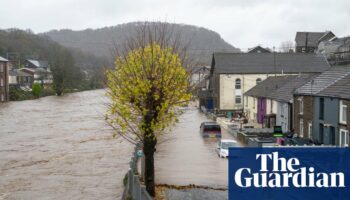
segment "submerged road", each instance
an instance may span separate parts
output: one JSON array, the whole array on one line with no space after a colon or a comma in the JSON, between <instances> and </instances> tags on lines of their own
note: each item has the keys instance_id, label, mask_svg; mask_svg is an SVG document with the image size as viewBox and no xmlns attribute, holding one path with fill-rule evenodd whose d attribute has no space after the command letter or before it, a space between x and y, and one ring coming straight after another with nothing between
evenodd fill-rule
<instances>
[{"instance_id":1,"label":"submerged road","mask_svg":"<svg viewBox=\"0 0 350 200\"><path fill-rule=\"evenodd\" d=\"M175 185L184 185L193 184L218 188L227 188L228 182L228 160L223 158L219 158L215 150L217 143L217 139L206 139L202 138L199 132L200 122L211 121L195 107L189 107L187 111L180 117L180 121L170 132L170 133L163 136L164 142L158 145L156 153L156 182L159 183ZM223 129L222 128L222 139L235 139Z\"/></svg>"},{"instance_id":2,"label":"submerged road","mask_svg":"<svg viewBox=\"0 0 350 200\"><path fill-rule=\"evenodd\" d=\"M49 97L33 100L0 104L0 199L111 199L120 199L123 189L122 180L128 169L128 164L133 148L129 143L113 138L111 129L104 123L103 116L105 109L103 105L106 101L103 90L74 93L61 97Z\"/></svg>"}]
</instances>

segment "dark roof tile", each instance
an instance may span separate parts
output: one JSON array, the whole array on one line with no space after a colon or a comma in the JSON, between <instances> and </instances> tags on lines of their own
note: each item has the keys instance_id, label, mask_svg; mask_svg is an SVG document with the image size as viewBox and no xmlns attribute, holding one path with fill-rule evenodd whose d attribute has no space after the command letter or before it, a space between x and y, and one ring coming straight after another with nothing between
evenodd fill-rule
<instances>
[{"instance_id":1,"label":"dark roof tile","mask_svg":"<svg viewBox=\"0 0 350 200\"><path fill-rule=\"evenodd\" d=\"M214 73L223 74L251 74L262 73L267 74L280 73L295 73L293 74L302 73L319 73L324 71L330 67L325 58L321 55L313 54L291 53L275 53L276 63L276 71L274 65L274 53L214 53L213 58L212 69Z\"/></svg>"}]
</instances>

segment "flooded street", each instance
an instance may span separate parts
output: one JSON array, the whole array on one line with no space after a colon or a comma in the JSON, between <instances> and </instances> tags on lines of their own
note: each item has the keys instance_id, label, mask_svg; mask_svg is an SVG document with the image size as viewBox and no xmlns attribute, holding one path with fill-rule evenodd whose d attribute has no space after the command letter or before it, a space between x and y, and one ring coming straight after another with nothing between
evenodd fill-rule
<instances>
[{"instance_id":1,"label":"flooded street","mask_svg":"<svg viewBox=\"0 0 350 200\"><path fill-rule=\"evenodd\" d=\"M198 109L194 107L190 107L189 110L180 117L180 121L170 134L164 135L164 137L168 140L158 145L156 156L156 179L157 183L160 183L176 185L185 185L192 184L215 187L226 188L228 183L228 160L223 158L219 158L215 150L217 143L217 139L206 139L202 138L199 132L199 129L201 122L210 121L204 114L200 113ZM222 139L235 139L223 129L222 130Z\"/></svg>"},{"instance_id":2,"label":"flooded street","mask_svg":"<svg viewBox=\"0 0 350 200\"><path fill-rule=\"evenodd\" d=\"M103 118L104 108L103 103L106 101L103 90L74 93L61 97L47 97L36 100L0 104L0 199L120 199L123 190L122 179L127 171L131 153L133 149L131 145L118 139L113 139L111 130L104 122Z\"/></svg>"}]
</instances>

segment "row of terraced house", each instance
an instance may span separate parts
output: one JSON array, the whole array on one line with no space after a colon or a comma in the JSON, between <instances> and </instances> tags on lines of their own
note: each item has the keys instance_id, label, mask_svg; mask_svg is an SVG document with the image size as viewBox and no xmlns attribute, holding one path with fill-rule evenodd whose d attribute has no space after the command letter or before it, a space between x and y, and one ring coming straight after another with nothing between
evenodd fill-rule
<instances>
[{"instance_id":1,"label":"row of terraced house","mask_svg":"<svg viewBox=\"0 0 350 200\"><path fill-rule=\"evenodd\" d=\"M38 83L43 86L52 83L52 75L47 61L42 61L30 59L25 60L22 67L18 69L15 68L12 62L0 56L0 102L5 102L10 100L9 93L10 87L14 87L19 88L25 90L31 90L31 88L34 83Z\"/></svg>"},{"instance_id":2,"label":"row of terraced house","mask_svg":"<svg viewBox=\"0 0 350 200\"><path fill-rule=\"evenodd\" d=\"M345 63L335 65L330 62L326 55L318 52L318 45L337 40L333 33L327 31L322 34L313 32L298 32L296 36L296 47L293 52L283 53L272 52L261 47L254 48L246 53L213 53L210 71L205 84L200 84L203 86L199 92L200 106L217 115L220 114L229 117L244 116L250 123L265 127L281 126L284 132L293 132L302 138L309 138L320 144L342 146L349 146L350 116L350 66Z\"/></svg>"}]
</instances>

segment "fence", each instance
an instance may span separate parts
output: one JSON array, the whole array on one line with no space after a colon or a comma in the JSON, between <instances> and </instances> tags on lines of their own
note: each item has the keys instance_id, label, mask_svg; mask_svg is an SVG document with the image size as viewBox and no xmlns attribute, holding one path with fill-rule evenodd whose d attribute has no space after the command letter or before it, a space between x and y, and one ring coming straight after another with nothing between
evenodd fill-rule
<instances>
[{"instance_id":1,"label":"fence","mask_svg":"<svg viewBox=\"0 0 350 200\"><path fill-rule=\"evenodd\" d=\"M152 200L152 198L148 193L144 185L140 182L140 178L137 167L138 160L140 157L139 153L141 149L141 145L140 143L136 145L135 144L135 149L132 157L130 163L130 168L127 174L127 180L122 198L122 200L132 199L133 200Z\"/></svg>"}]
</instances>

